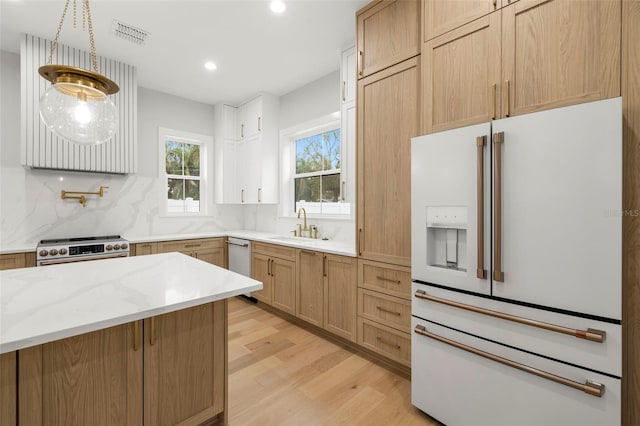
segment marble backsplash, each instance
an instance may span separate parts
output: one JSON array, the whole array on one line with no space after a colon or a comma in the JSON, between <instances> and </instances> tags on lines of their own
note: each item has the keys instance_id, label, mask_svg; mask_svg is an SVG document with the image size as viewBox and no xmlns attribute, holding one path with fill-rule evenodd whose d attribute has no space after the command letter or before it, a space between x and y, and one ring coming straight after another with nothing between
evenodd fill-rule
<instances>
[{"instance_id":1,"label":"marble backsplash","mask_svg":"<svg viewBox=\"0 0 640 426\"><path fill-rule=\"evenodd\" d=\"M0 193L2 202L0 206L0 249L7 250L24 247L34 247L40 239L120 234L126 238L138 238L165 235L208 233L244 228L243 206L209 204L207 216L191 217L163 217L160 212L161 195L157 178L139 175L113 175L31 169L20 167L0 167ZM88 195L85 208L76 200L61 200L61 190L96 192L101 185L108 187L103 198Z\"/></svg>"}]
</instances>

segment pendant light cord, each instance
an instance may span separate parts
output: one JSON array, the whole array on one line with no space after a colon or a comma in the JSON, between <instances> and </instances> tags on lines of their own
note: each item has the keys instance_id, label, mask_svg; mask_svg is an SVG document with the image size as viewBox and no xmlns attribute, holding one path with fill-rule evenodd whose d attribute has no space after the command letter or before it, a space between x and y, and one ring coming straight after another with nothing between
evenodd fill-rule
<instances>
[{"instance_id":1,"label":"pendant light cord","mask_svg":"<svg viewBox=\"0 0 640 426\"><path fill-rule=\"evenodd\" d=\"M89 4L89 0L82 0L83 10L83 30L86 22L89 34L90 47L91 51L91 59L93 71L98 74L97 58L94 37L92 22ZM52 64L52 59L54 51L56 51L60 34L66 15L70 1L71 0L66 0L62 15L57 29L55 37L51 45L50 53L48 59L47 64ZM74 26L75 28L76 20L76 0L73 0Z\"/></svg>"}]
</instances>

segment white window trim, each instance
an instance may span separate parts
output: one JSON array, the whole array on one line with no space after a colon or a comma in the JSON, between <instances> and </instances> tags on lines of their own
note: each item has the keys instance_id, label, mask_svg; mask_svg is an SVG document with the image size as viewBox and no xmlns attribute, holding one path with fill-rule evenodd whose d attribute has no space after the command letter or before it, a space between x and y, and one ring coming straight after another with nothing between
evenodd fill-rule
<instances>
[{"instance_id":1,"label":"white window trim","mask_svg":"<svg viewBox=\"0 0 640 426\"><path fill-rule=\"evenodd\" d=\"M339 111L285 129L280 132L280 157L282 166L281 169L281 195L279 209L279 217L290 218L298 217L291 207L295 191L294 185L295 165L295 140L334 129L339 128L342 136L340 113ZM351 206L351 214L308 213L308 217L328 219L350 219L353 214L354 206ZM341 181L345 172L342 155L341 156ZM344 144L344 137L341 136L341 144ZM344 150L340 152L343 154Z\"/></svg>"},{"instance_id":2,"label":"white window trim","mask_svg":"<svg viewBox=\"0 0 640 426\"><path fill-rule=\"evenodd\" d=\"M158 156L159 166L158 170L160 209L160 217L196 217L207 216L209 208L209 181L208 176L210 172L209 157L209 152L212 152L213 144L213 136L200 134L167 128L159 127L158 132L158 142L159 151ZM165 142L168 138L174 141L200 145L200 212L169 212L167 200L167 179L175 175L167 175L165 168ZM182 176L174 176L177 178L185 178Z\"/></svg>"}]
</instances>

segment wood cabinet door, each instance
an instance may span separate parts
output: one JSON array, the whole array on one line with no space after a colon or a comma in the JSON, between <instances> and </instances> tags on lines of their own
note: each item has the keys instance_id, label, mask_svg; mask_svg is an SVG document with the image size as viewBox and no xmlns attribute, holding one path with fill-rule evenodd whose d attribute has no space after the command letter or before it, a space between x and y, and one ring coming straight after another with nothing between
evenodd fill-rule
<instances>
[{"instance_id":1,"label":"wood cabinet door","mask_svg":"<svg viewBox=\"0 0 640 426\"><path fill-rule=\"evenodd\" d=\"M422 54L424 75L423 84L424 106L424 133L430 133L489 121L499 116L500 74L501 43L500 38L501 19L500 12L495 12L425 43Z\"/></svg>"},{"instance_id":2,"label":"wood cabinet door","mask_svg":"<svg viewBox=\"0 0 640 426\"><path fill-rule=\"evenodd\" d=\"M500 7L501 0L459 0L453 1L431 0L423 0L424 26L424 42L468 23L476 19L486 15L496 10Z\"/></svg>"},{"instance_id":3,"label":"wood cabinet door","mask_svg":"<svg viewBox=\"0 0 640 426\"><path fill-rule=\"evenodd\" d=\"M259 291L254 291L250 294L260 301L268 304L272 304L272 290L271 267L271 260L269 256L257 253L252 253L252 278L263 283L263 289Z\"/></svg>"},{"instance_id":4,"label":"wood cabinet door","mask_svg":"<svg viewBox=\"0 0 640 426\"><path fill-rule=\"evenodd\" d=\"M20 425L61 425L70 426L101 425L140 425L142 421L142 379L143 353L141 345L134 349L135 322L80 335L25 349L19 351L19 413Z\"/></svg>"},{"instance_id":5,"label":"wood cabinet door","mask_svg":"<svg viewBox=\"0 0 640 426\"><path fill-rule=\"evenodd\" d=\"M578 1L556 0L521 0L502 10L503 22L502 50L503 64L503 116L518 115L546 109L620 96L620 84L621 2L614 0L588 0Z\"/></svg>"},{"instance_id":6,"label":"wood cabinet door","mask_svg":"<svg viewBox=\"0 0 640 426\"><path fill-rule=\"evenodd\" d=\"M306 321L319 327L323 327L324 301L323 253L305 250L300 250L298 265L299 274L297 282L297 295L296 316Z\"/></svg>"},{"instance_id":7,"label":"wood cabinet door","mask_svg":"<svg viewBox=\"0 0 640 426\"><path fill-rule=\"evenodd\" d=\"M153 254L157 253L157 247L156 243L139 243L132 246L133 250L132 256L133 255L138 256L142 255L146 255Z\"/></svg>"},{"instance_id":8,"label":"wood cabinet door","mask_svg":"<svg viewBox=\"0 0 640 426\"><path fill-rule=\"evenodd\" d=\"M23 268L26 266L25 255L24 253L16 253L12 254L6 254L0 255L0 270L6 270L10 269Z\"/></svg>"},{"instance_id":9,"label":"wood cabinet door","mask_svg":"<svg viewBox=\"0 0 640 426\"><path fill-rule=\"evenodd\" d=\"M357 202L358 229L357 242L359 257L401 265L410 266L411 233L410 228L410 156L411 138L419 134L420 97L419 92L420 82L419 59L414 58L358 81L357 113L358 117L357 148L357 162L358 180Z\"/></svg>"},{"instance_id":10,"label":"wood cabinet door","mask_svg":"<svg viewBox=\"0 0 640 426\"><path fill-rule=\"evenodd\" d=\"M275 307L285 312L295 315L295 302L296 298L295 294L296 272L296 262L292 261L275 258L271 258L271 274L273 279L272 296L271 304Z\"/></svg>"},{"instance_id":11,"label":"wood cabinet door","mask_svg":"<svg viewBox=\"0 0 640 426\"><path fill-rule=\"evenodd\" d=\"M225 247L216 247L218 248L201 249L194 252L194 256L196 258L223 268L226 268L227 266L225 251Z\"/></svg>"},{"instance_id":12,"label":"wood cabinet door","mask_svg":"<svg viewBox=\"0 0 640 426\"><path fill-rule=\"evenodd\" d=\"M324 268L325 280L324 307L324 328L333 333L354 342L356 341L357 291L357 260L350 257L326 254L324 257L325 264Z\"/></svg>"},{"instance_id":13,"label":"wood cabinet door","mask_svg":"<svg viewBox=\"0 0 640 426\"><path fill-rule=\"evenodd\" d=\"M390 66L399 63L420 53L421 4L419 0L382 0L376 2L357 13L358 78L365 77Z\"/></svg>"},{"instance_id":14,"label":"wood cabinet door","mask_svg":"<svg viewBox=\"0 0 640 426\"><path fill-rule=\"evenodd\" d=\"M17 353L17 351L5 353L0 355L0 426L17 426Z\"/></svg>"},{"instance_id":15,"label":"wood cabinet door","mask_svg":"<svg viewBox=\"0 0 640 426\"><path fill-rule=\"evenodd\" d=\"M197 306L146 319L144 325L144 424L149 426L198 425L213 418L224 411L224 388L225 378L220 376L221 363L224 373L225 354L224 327L216 327L216 321L224 324L225 318L216 310L224 310L224 301Z\"/></svg>"}]
</instances>

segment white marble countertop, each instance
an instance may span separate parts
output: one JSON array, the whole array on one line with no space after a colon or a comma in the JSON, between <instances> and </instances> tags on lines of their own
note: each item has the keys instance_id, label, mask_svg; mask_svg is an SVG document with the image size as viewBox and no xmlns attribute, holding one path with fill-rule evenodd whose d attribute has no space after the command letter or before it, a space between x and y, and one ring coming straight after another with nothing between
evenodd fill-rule
<instances>
[{"instance_id":1,"label":"white marble countertop","mask_svg":"<svg viewBox=\"0 0 640 426\"><path fill-rule=\"evenodd\" d=\"M0 271L0 354L149 317L203 304L262 289L262 283L213 265L179 253L169 253L134 257L119 258Z\"/></svg>"}]
</instances>

